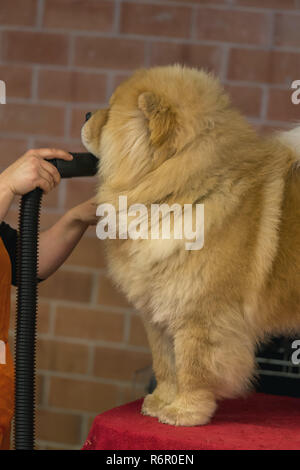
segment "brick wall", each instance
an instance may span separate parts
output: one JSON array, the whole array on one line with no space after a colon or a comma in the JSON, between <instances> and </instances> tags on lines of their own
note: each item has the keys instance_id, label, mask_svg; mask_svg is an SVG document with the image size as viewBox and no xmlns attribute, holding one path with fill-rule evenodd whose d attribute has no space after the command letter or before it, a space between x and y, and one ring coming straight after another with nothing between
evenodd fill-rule
<instances>
[{"instance_id":1,"label":"brick wall","mask_svg":"<svg viewBox=\"0 0 300 470\"><path fill-rule=\"evenodd\" d=\"M290 104L290 82L300 78L300 0L196 0L176 1L66 0L0 0L0 78L7 83L8 103L0 108L0 166L4 168L30 147L53 146L75 151L81 149L80 130L85 113L106 103L114 87L136 67L178 62L215 71L221 78L236 104L258 128L263 130L273 127L284 128L287 123L300 118L300 106ZM66 264L50 279L40 286L38 385L38 448L79 448L95 414L141 395L147 374L140 374L140 383L133 390L132 383L134 373L150 365L151 361L144 333L139 318L121 295L115 291L107 278L101 244L95 237L94 230L90 230ZM66 209L93 195L95 180L62 181L58 189L45 198L43 205L42 228L50 226ZM17 209L14 205L7 220L15 224Z\"/></svg>"}]
</instances>

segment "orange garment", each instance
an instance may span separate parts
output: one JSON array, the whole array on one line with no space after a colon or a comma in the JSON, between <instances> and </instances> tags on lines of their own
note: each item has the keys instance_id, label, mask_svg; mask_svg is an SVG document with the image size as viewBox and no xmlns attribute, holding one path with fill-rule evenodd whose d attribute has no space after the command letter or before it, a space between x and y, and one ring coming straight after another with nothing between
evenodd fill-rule
<instances>
[{"instance_id":1,"label":"orange garment","mask_svg":"<svg viewBox=\"0 0 300 470\"><path fill-rule=\"evenodd\" d=\"M10 312L11 275L11 262L1 237L0 238L0 335L1 347L5 346L5 364L1 364L3 357L0 357L0 449L3 450L9 449L10 433L10 428L14 410L14 371L13 362L8 343L8 336Z\"/></svg>"}]
</instances>

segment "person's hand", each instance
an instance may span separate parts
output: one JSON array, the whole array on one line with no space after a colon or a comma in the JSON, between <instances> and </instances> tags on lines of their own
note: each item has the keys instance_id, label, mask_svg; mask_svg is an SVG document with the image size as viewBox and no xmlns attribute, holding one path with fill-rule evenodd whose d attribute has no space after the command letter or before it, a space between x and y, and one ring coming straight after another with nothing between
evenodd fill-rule
<instances>
[{"instance_id":1,"label":"person's hand","mask_svg":"<svg viewBox=\"0 0 300 470\"><path fill-rule=\"evenodd\" d=\"M89 225L96 225L98 221L98 217L96 215L97 204L96 203L95 198L92 198L87 201L71 209L68 214L74 222L78 222L88 226Z\"/></svg>"},{"instance_id":2,"label":"person's hand","mask_svg":"<svg viewBox=\"0 0 300 470\"><path fill-rule=\"evenodd\" d=\"M72 155L62 150L45 148L40 149L33 149L28 151L21 157L0 174L0 182L14 195L23 195L39 187L46 194L59 184L60 180L60 175L56 167L46 160L56 158L68 161L73 159Z\"/></svg>"}]
</instances>

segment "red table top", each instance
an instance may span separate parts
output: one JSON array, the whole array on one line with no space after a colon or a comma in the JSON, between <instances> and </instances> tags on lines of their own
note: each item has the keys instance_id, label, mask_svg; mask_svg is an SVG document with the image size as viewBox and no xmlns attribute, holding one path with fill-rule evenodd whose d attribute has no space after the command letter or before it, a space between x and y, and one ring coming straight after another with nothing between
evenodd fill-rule
<instances>
[{"instance_id":1,"label":"red table top","mask_svg":"<svg viewBox=\"0 0 300 470\"><path fill-rule=\"evenodd\" d=\"M83 450L222 450L300 450L300 399L262 394L253 394L246 398L233 400L226 400L221 403L217 412L211 423L205 426L187 427L178 427L159 423L156 418L147 417L140 414L142 400L137 401L115 408L96 417L84 446Z\"/></svg>"}]
</instances>

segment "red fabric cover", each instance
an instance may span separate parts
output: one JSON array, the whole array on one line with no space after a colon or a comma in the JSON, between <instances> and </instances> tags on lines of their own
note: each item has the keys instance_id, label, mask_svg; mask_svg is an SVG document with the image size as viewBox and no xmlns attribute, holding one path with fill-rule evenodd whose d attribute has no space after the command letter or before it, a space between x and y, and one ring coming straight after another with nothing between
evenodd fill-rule
<instances>
[{"instance_id":1,"label":"red fabric cover","mask_svg":"<svg viewBox=\"0 0 300 470\"><path fill-rule=\"evenodd\" d=\"M96 417L84 446L83 450L223 450L300 450L300 400L296 398L283 397L261 394L254 394L244 399L223 401L211 423L205 426L191 427L177 427L159 423L157 419L140 415L142 400L137 401L115 408Z\"/></svg>"}]
</instances>

